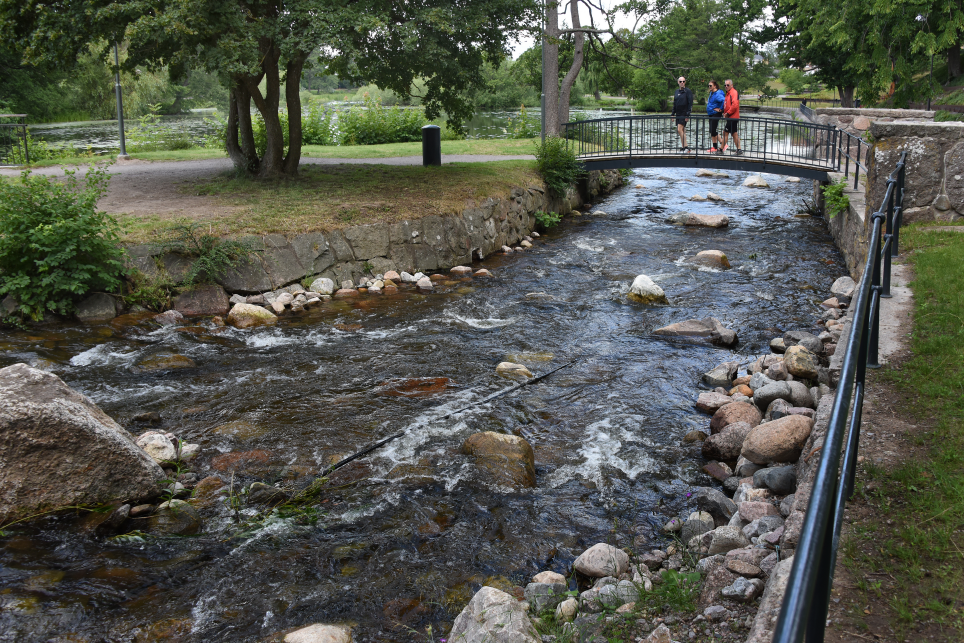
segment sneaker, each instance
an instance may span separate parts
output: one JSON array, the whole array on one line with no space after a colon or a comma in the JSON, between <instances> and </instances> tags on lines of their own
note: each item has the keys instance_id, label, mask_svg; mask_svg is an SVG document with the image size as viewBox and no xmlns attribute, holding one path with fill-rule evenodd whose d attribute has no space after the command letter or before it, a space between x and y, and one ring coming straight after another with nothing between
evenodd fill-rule
<instances>
[{"instance_id":1,"label":"sneaker","mask_svg":"<svg viewBox=\"0 0 964 643\"><path fill-rule=\"evenodd\" d=\"M723 154L723 150L717 150L715 153L718 155L722 155Z\"/></svg>"},{"instance_id":2,"label":"sneaker","mask_svg":"<svg viewBox=\"0 0 964 643\"><path fill-rule=\"evenodd\" d=\"M719 150L717 148L713 147L706 152L709 153L714 154L719 153Z\"/></svg>"},{"instance_id":3,"label":"sneaker","mask_svg":"<svg viewBox=\"0 0 964 643\"><path fill-rule=\"evenodd\" d=\"M742 149L738 149L735 151L735 155L740 156L744 154L743 150Z\"/></svg>"},{"instance_id":4,"label":"sneaker","mask_svg":"<svg viewBox=\"0 0 964 643\"><path fill-rule=\"evenodd\" d=\"M729 147L728 144L725 144L722 149L722 152L724 152L728 151Z\"/></svg>"}]
</instances>

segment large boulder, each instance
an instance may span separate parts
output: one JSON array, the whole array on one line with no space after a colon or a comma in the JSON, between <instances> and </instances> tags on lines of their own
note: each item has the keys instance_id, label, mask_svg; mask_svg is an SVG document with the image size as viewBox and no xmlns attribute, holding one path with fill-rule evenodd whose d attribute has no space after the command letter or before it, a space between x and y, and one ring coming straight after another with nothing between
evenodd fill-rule
<instances>
[{"instance_id":1,"label":"large boulder","mask_svg":"<svg viewBox=\"0 0 964 643\"><path fill-rule=\"evenodd\" d=\"M228 316L227 322L233 326L242 329L256 326L267 325L271 325L277 323L277 316L271 312L257 305L244 303L246 304L236 304L231 310Z\"/></svg>"},{"instance_id":2,"label":"large boulder","mask_svg":"<svg viewBox=\"0 0 964 643\"><path fill-rule=\"evenodd\" d=\"M800 455L803 447L812 430L814 420L802 415L790 415L760 425L751 430L744 442L741 455L756 464L767 464L775 462L796 462Z\"/></svg>"},{"instance_id":3,"label":"large boulder","mask_svg":"<svg viewBox=\"0 0 964 643\"><path fill-rule=\"evenodd\" d=\"M80 301L76 306L75 311L75 315L80 322L85 323L94 323L110 321L117 315L115 297L105 293L95 293Z\"/></svg>"},{"instance_id":4,"label":"large boulder","mask_svg":"<svg viewBox=\"0 0 964 643\"><path fill-rule=\"evenodd\" d=\"M692 226L719 228L728 226L729 220L726 215L706 215L691 213L678 213L667 218L667 222L675 225Z\"/></svg>"},{"instance_id":5,"label":"large boulder","mask_svg":"<svg viewBox=\"0 0 964 643\"><path fill-rule=\"evenodd\" d=\"M63 506L102 504L117 500L135 500L157 496L164 473L148 454L136 445L132 436L83 395L71 389L55 375L23 364L16 364L0 370L0 516L0 522L36 512Z\"/></svg>"},{"instance_id":6,"label":"large boulder","mask_svg":"<svg viewBox=\"0 0 964 643\"><path fill-rule=\"evenodd\" d=\"M214 284L212 285L199 285L176 296L173 301L173 308L183 315L225 315L230 309L229 298L221 286Z\"/></svg>"},{"instance_id":7,"label":"large boulder","mask_svg":"<svg viewBox=\"0 0 964 643\"><path fill-rule=\"evenodd\" d=\"M718 319L711 317L701 319L693 319L671 324L653 331L657 335L691 340L729 347L737 344L737 337L735 332L724 327Z\"/></svg>"},{"instance_id":8,"label":"large boulder","mask_svg":"<svg viewBox=\"0 0 964 643\"><path fill-rule=\"evenodd\" d=\"M541 638L527 614L527 604L500 590L485 586L477 592L456 619L447 639L455 643L541 643Z\"/></svg>"},{"instance_id":9,"label":"large boulder","mask_svg":"<svg viewBox=\"0 0 964 643\"><path fill-rule=\"evenodd\" d=\"M848 276L844 276L837 279L832 285L830 291L832 296L836 297L839 303L844 304L849 304L853 295L856 285L853 279Z\"/></svg>"},{"instance_id":10,"label":"large boulder","mask_svg":"<svg viewBox=\"0 0 964 643\"><path fill-rule=\"evenodd\" d=\"M737 460L741 453L743 442L753 427L749 423L741 421L728 424L718 433L712 435L702 442L701 448L703 456L709 460L730 461Z\"/></svg>"},{"instance_id":11,"label":"large boulder","mask_svg":"<svg viewBox=\"0 0 964 643\"><path fill-rule=\"evenodd\" d=\"M662 288L645 275L638 275L633 282L627 296L630 300L645 304L659 303L664 304L668 303L665 293Z\"/></svg>"},{"instance_id":12,"label":"large boulder","mask_svg":"<svg viewBox=\"0 0 964 643\"><path fill-rule=\"evenodd\" d=\"M534 453L531 447L525 439L517 436L492 432L483 432L470 435L462 446L462 453L475 457L476 465L488 473L492 481L498 484L516 487L535 487Z\"/></svg>"},{"instance_id":13,"label":"large boulder","mask_svg":"<svg viewBox=\"0 0 964 643\"><path fill-rule=\"evenodd\" d=\"M782 381L774 381L754 391L753 401L761 410L766 411L770 404L777 399L789 401L793 394L788 382Z\"/></svg>"},{"instance_id":14,"label":"large boulder","mask_svg":"<svg viewBox=\"0 0 964 643\"><path fill-rule=\"evenodd\" d=\"M692 263L716 269L729 269L731 266L725 253L719 250L705 250L697 253L690 261Z\"/></svg>"},{"instance_id":15,"label":"large boulder","mask_svg":"<svg viewBox=\"0 0 964 643\"><path fill-rule=\"evenodd\" d=\"M283 638L283 643L352 643L351 628L326 624L312 624L289 633Z\"/></svg>"},{"instance_id":16,"label":"large boulder","mask_svg":"<svg viewBox=\"0 0 964 643\"><path fill-rule=\"evenodd\" d=\"M720 433L726 426L739 422L747 422L751 427L755 427L760 424L763 418L762 412L752 404L745 402L733 402L718 409L711 420L710 430L712 434Z\"/></svg>"},{"instance_id":17,"label":"large boulder","mask_svg":"<svg viewBox=\"0 0 964 643\"><path fill-rule=\"evenodd\" d=\"M628 571L630 562L628 554L622 550L605 543L598 543L581 554L574 562L573 568L583 575L595 578L601 578L609 576L617 577Z\"/></svg>"},{"instance_id":18,"label":"large boulder","mask_svg":"<svg viewBox=\"0 0 964 643\"><path fill-rule=\"evenodd\" d=\"M730 396L712 391L705 391L700 393L695 405L698 410L709 413L714 413L720 408L728 404L733 403L733 399Z\"/></svg>"},{"instance_id":19,"label":"large boulder","mask_svg":"<svg viewBox=\"0 0 964 643\"><path fill-rule=\"evenodd\" d=\"M784 362L789 373L798 378L817 380L819 376L819 362L817 356L802 345L788 347L784 356Z\"/></svg>"}]
</instances>

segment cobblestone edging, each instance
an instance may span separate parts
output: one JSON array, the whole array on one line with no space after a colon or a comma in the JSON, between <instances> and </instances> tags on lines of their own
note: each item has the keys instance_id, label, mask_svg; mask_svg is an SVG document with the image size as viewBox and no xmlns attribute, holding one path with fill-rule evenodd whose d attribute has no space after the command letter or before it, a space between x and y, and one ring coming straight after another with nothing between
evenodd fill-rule
<instances>
[{"instance_id":1,"label":"cobblestone edging","mask_svg":"<svg viewBox=\"0 0 964 643\"><path fill-rule=\"evenodd\" d=\"M488 198L479 203L467 202L465 209L460 212L399 222L355 226L327 232L313 232L291 236L276 234L243 237L257 252L235 269L229 270L218 282L227 292L245 295L261 293L299 282L306 278L328 277L338 283L348 280L358 283L362 278L392 270L411 272L440 270L481 259L518 242L533 230L536 224L534 216L537 211L554 211L564 214L601 194L608 193L623 183L617 171L593 172L564 199L549 199L542 184L513 188L509 198ZM159 277L162 269L176 281L190 269L191 259L178 254L164 253L157 243L128 247L132 266L150 277Z\"/></svg>"}]
</instances>

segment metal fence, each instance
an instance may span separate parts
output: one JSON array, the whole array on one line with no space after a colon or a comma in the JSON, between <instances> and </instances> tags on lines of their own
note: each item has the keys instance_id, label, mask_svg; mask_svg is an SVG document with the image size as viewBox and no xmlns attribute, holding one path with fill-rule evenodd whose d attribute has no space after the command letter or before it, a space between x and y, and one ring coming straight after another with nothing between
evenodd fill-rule
<instances>
[{"instance_id":1,"label":"metal fence","mask_svg":"<svg viewBox=\"0 0 964 643\"><path fill-rule=\"evenodd\" d=\"M837 165L845 176L849 176L851 161L853 164L853 188L857 189L861 169L867 174L871 146L868 142L843 130L839 130L840 134L837 139Z\"/></svg>"},{"instance_id":2,"label":"metal fence","mask_svg":"<svg viewBox=\"0 0 964 643\"><path fill-rule=\"evenodd\" d=\"M852 306L853 318L836 393L816 475L812 484L810 498L773 639L773 643L799 643L805 639L809 643L823 642L839 541L846 502L853 494L865 384L866 369L878 367L878 350L880 299L890 297L891 259L898 254L898 239L901 222L907 152L902 152L895 169L887 180L887 187L880 209L873 214L868 255L862 278L855 289Z\"/></svg>"},{"instance_id":3,"label":"metal fence","mask_svg":"<svg viewBox=\"0 0 964 643\"><path fill-rule=\"evenodd\" d=\"M26 120L26 114L0 114L0 165L18 165L29 164L29 155Z\"/></svg>"},{"instance_id":4,"label":"metal fence","mask_svg":"<svg viewBox=\"0 0 964 643\"><path fill-rule=\"evenodd\" d=\"M681 150L674 117L667 115L640 115L581 121L564 124L563 136L568 140L569 147L583 162L608 157L659 156L718 157L709 151L713 144L711 130L716 129L721 140L727 119L691 115L685 130L689 147L687 151ZM822 169L835 169L838 130L831 126L784 119L751 118L740 118L736 122L743 153L740 158L755 161L770 161ZM730 136L728 158L736 151L735 140Z\"/></svg>"}]
</instances>

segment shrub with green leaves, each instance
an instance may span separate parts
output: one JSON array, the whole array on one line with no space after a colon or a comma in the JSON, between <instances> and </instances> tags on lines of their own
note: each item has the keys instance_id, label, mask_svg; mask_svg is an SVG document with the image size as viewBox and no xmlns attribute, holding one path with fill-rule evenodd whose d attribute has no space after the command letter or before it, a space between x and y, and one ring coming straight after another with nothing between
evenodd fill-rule
<instances>
[{"instance_id":1,"label":"shrub with green leaves","mask_svg":"<svg viewBox=\"0 0 964 643\"><path fill-rule=\"evenodd\" d=\"M48 312L64 315L70 313L76 300L92 290L116 290L121 284L123 252L119 244L119 224L114 217L96 209L96 203L107 191L109 175L106 169L90 167L81 186L74 171L65 170L64 181L56 181L44 176L33 176L26 170L18 179L0 182L0 298L9 295L17 300L19 316L39 320Z\"/></svg>"},{"instance_id":2,"label":"shrub with green leaves","mask_svg":"<svg viewBox=\"0 0 964 643\"><path fill-rule=\"evenodd\" d=\"M171 235L164 247L165 252L172 252L194 258L191 266L181 282L184 287L199 283L212 282L219 278L229 269L237 265L254 251L250 245L241 241L221 239L215 235L203 232L200 223L183 223L172 228Z\"/></svg>"},{"instance_id":3,"label":"shrub with green leaves","mask_svg":"<svg viewBox=\"0 0 964 643\"><path fill-rule=\"evenodd\" d=\"M127 146L130 151L139 152L181 150L190 149L197 147L188 133L164 124L161 120L160 112L161 104L150 104L148 108L148 113L140 117L137 123L127 129L126 134Z\"/></svg>"},{"instance_id":4,"label":"shrub with green leaves","mask_svg":"<svg viewBox=\"0 0 964 643\"><path fill-rule=\"evenodd\" d=\"M365 100L365 108L355 107L339 114L337 126L340 134L340 145L372 145L377 144L421 141L422 137L421 128L428 123L421 108L404 109L396 106L387 109L377 100L369 96Z\"/></svg>"},{"instance_id":5,"label":"shrub with green leaves","mask_svg":"<svg viewBox=\"0 0 964 643\"><path fill-rule=\"evenodd\" d=\"M571 186L580 178L586 174L584 167L577 159L575 153L569 147L566 140L556 137L547 137L544 142L537 144L535 153L537 168L553 195L563 197Z\"/></svg>"},{"instance_id":6,"label":"shrub with green leaves","mask_svg":"<svg viewBox=\"0 0 964 643\"><path fill-rule=\"evenodd\" d=\"M550 212L545 212L540 210L535 213L534 216L539 227L543 229L548 229L556 226L561 221L562 216L554 211Z\"/></svg>"},{"instance_id":7,"label":"shrub with green leaves","mask_svg":"<svg viewBox=\"0 0 964 643\"><path fill-rule=\"evenodd\" d=\"M822 187L824 197L825 211L830 218L832 218L849 208L849 198L844 192L847 186L846 178L842 178L838 181Z\"/></svg>"}]
</instances>

